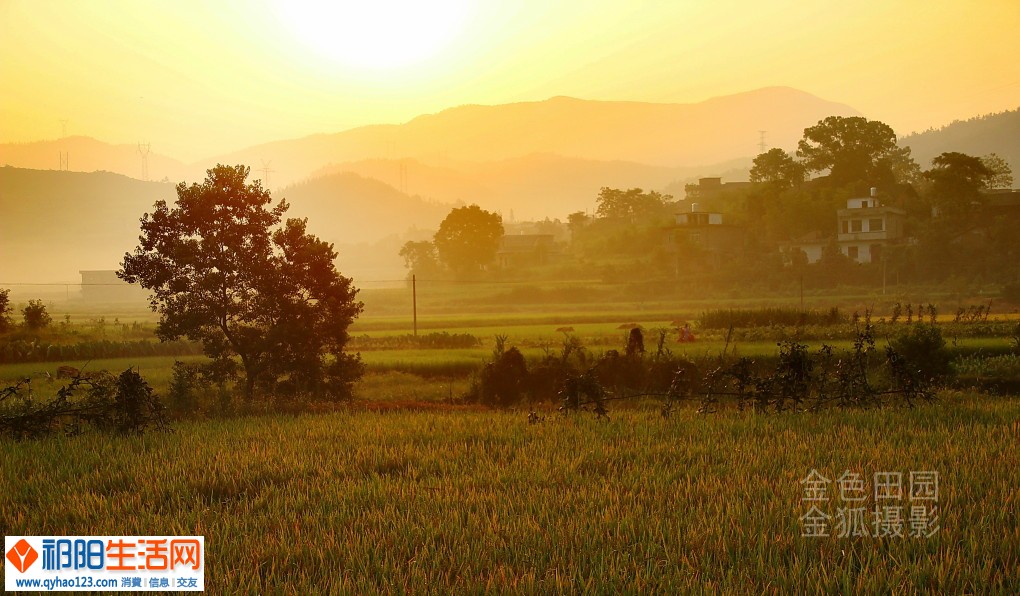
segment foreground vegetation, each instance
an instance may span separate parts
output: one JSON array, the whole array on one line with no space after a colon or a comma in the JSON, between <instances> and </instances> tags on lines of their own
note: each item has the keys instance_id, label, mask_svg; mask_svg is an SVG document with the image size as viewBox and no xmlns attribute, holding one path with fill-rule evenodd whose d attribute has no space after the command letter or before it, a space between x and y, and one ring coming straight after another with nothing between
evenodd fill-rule
<instances>
[{"instance_id":1,"label":"foreground vegetation","mask_svg":"<svg viewBox=\"0 0 1020 596\"><path fill-rule=\"evenodd\" d=\"M979 395L941 394L942 405L906 409L761 416L729 410L706 417L684 408L665 420L654 407L616 409L608 422L589 415L551 415L532 425L521 412L337 413L311 417L262 417L177 424L177 432L124 438L92 434L24 443L0 441L0 526L34 534L202 534L208 546L206 582L216 592L297 593L402 591L637 592L875 592L1017 593L1020 533L1018 492L1020 400L991 400ZM803 538L802 480L814 468L832 479L847 469L870 476L882 471L939 471L939 531L929 538Z\"/></svg>"}]
</instances>

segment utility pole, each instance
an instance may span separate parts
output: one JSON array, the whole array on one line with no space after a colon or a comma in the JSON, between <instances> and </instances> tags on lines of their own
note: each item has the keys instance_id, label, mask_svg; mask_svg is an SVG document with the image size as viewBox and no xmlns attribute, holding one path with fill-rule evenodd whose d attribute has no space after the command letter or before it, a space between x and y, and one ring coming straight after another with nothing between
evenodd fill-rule
<instances>
[{"instance_id":1,"label":"utility pole","mask_svg":"<svg viewBox=\"0 0 1020 596\"><path fill-rule=\"evenodd\" d=\"M417 319L416 296L416 276L412 273L412 289L413 311L413 333L414 337L417 337Z\"/></svg>"}]
</instances>

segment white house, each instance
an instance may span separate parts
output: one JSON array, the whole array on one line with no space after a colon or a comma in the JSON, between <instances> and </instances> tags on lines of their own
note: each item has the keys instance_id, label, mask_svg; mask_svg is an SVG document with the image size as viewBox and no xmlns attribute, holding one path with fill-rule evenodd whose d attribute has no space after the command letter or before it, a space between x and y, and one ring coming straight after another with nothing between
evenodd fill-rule
<instances>
[{"instance_id":1,"label":"white house","mask_svg":"<svg viewBox=\"0 0 1020 596\"><path fill-rule=\"evenodd\" d=\"M859 263L880 262L884 247L903 241L905 210L895 207L883 206L876 197L878 189L872 188L870 197L848 199L846 208L837 210L837 231L836 242L841 252L853 261ZM819 238L815 234L797 241L786 244L782 247L788 261L792 261L791 252L797 250L804 252L808 263L815 263L821 258L823 249L831 241Z\"/></svg>"}]
</instances>

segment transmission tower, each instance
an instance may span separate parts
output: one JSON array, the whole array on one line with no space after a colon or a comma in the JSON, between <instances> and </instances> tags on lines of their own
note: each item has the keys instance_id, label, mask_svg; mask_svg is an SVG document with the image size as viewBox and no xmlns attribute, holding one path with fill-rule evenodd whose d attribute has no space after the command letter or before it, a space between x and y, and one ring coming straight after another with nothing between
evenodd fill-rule
<instances>
[{"instance_id":1,"label":"transmission tower","mask_svg":"<svg viewBox=\"0 0 1020 596\"><path fill-rule=\"evenodd\" d=\"M61 126L61 138L67 138L67 125L69 121L68 119L62 119L58 120Z\"/></svg>"},{"instance_id":2,"label":"transmission tower","mask_svg":"<svg viewBox=\"0 0 1020 596\"><path fill-rule=\"evenodd\" d=\"M150 149L150 143L138 143L138 151L142 159L142 178L145 182L149 180L148 160Z\"/></svg>"},{"instance_id":3,"label":"transmission tower","mask_svg":"<svg viewBox=\"0 0 1020 596\"><path fill-rule=\"evenodd\" d=\"M766 136L767 130L759 130L759 142L758 146L759 148L759 154L765 153L767 148L766 140Z\"/></svg>"},{"instance_id":4,"label":"transmission tower","mask_svg":"<svg viewBox=\"0 0 1020 596\"><path fill-rule=\"evenodd\" d=\"M271 161L261 160L262 164L261 173L262 171L262 181L264 188L269 189L270 183L270 174L275 171L270 169Z\"/></svg>"},{"instance_id":5,"label":"transmission tower","mask_svg":"<svg viewBox=\"0 0 1020 596\"><path fill-rule=\"evenodd\" d=\"M60 151L60 164L59 171L69 171L69 152Z\"/></svg>"}]
</instances>

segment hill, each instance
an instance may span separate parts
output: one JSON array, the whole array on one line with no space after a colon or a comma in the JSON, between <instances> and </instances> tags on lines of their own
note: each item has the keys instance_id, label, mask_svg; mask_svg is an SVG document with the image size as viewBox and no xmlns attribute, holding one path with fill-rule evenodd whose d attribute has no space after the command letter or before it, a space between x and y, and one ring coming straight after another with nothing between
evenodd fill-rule
<instances>
[{"instance_id":1,"label":"hill","mask_svg":"<svg viewBox=\"0 0 1020 596\"><path fill-rule=\"evenodd\" d=\"M23 169L3 166L0 170L0 238L0 282L22 282L81 281L77 271L85 269L115 269L125 252L132 250L137 243L140 216L151 209L156 200L173 198L175 194L171 184L135 180L122 175L108 172L85 173Z\"/></svg>"},{"instance_id":2,"label":"hill","mask_svg":"<svg viewBox=\"0 0 1020 596\"><path fill-rule=\"evenodd\" d=\"M324 239L337 244L373 242L385 237L402 234L410 228L435 229L454 205L424 200L416 196L409 196L382 182L348 172L325 175L286 188L273 194L285 198L291 205L288 217L309 217L309 230Z\"/></svg>"},{"instance_id":3,"label":"hill","mask_svg":"<svg viewBox=\"0 0 1020 596\"><path fill-rule=\"evenodd\" d=\"M540 101L486 106L469 104L416 118L404 124L367 126L333 134L323 134L260 145L203 161L204 168L219 163L272 163L275 179L285 183L303 179L325 166L379 158L395 159L408 158L440 166L459 161L493 162L540 154L607 162L631 162L660 167L696 166L756 155L760 129L768 131L768 141L771 146L793 147L805 128L830 115L860 115L854 109L791 88L774 87L688 104L663 104L636 102L593 101L562 97Z\"/></svg>"},{"instance_id":4,"label":"hill","mask_svg":"<svg viewBox=\"0 0 1020 596\"><path fill-rule=\"evenodd\" d=\"M20 283L79 282L79 269L115 269L124 255L137 245L140 218L158 200L176 200L175 188L168 183L145 182L108 172L84 173L2 167L0 171L0 256L0 282ZM327 240L343 246L340 259L341 270L345 273L372 271L385 268L388 278L403 272L396 239L412 228L435 229L453 205L431 202L408 196L383 183L349 173L326 176L273 193L275 197L285 197L292 205L287 217L309 217L309 230ZM385 256L368 244L389 237Z\"/></svg>"},{"instance_id":5,"label":"hill","mask_svg":"<svg viewBox=\"0 0 1020 596\"><path fill-rule=\"evenodd\" d=\"M977 156L982 156L992 153L996 153L1010 164L1015 177L1020 173L1020 109L977 117L964 121L956 121L938 129L933 129L901 138L898 144L911 147L912 156L925 170L931 166L931 159L944 152L955 151Z\"/></svg>"},{"instance_id":6,"label":"hill","mask_svg":"<svg viewBox=\"0 0 1020 596\"><path fill-rule=\"evenodd\" d=\"M143 178L143 164L138 145L114 145L84 136L70 136L62 139L27 143L0 143L0 165L39 170L58 170L61 166L61 154L67 154L67 170L74 172L112 172L139 179ZM173 158L150 151L147 157L149 180L167 180L174 183L193 178L192 168Z\"/></svg>"},{"instance_id":7,"label":"hill","mask_svg":"<svg viewBox=\"0 0 1020 596\"><path fill-rule=\"evenodd\" d=\"M407 192L447 203L477 203L487 209L499 211L508 217L512 210L516 219L566 218L569 213L593 209L595 198L602 187L629 188L637 187L661 191L669 190L678 198L682 198L684 182L702 176L726 175L728 181L747 179L751 158L704 166L670 168L623 161L604 161L566 157L550 154L533 154L522 157L483 162L445 160L440 164L432 164L413 159L376 159L332 165L317 172L313 176L347 172L388 182L394 186L406 185Z\"/></svg>"}]
</instances>

